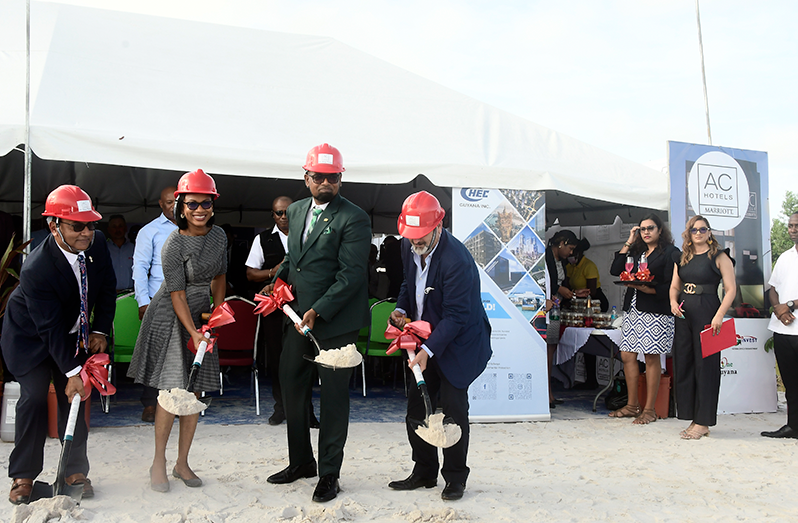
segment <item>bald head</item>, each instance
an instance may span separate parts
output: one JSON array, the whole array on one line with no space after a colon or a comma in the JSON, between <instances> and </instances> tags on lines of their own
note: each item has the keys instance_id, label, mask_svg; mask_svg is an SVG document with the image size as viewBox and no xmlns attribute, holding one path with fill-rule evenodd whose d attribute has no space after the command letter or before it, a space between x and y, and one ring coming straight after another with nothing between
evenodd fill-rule
<instances>
[{"instance_id":1,"label":"bald head","mask_svg":"<svg viewBox=\"0 0 798 523\"><path fill-rule=\"evenodd\" d=\"M163 189L160 195L159 201L159 205L163 213L169 220L173 222L175 221L174 214L174 206L175 200L174 193L177 187L171 186Z\"/></svg>"},{"instance_id":2,"label":"bald head","mask_svg":"<svg viewBox=\"0 0 798 523\"><path fill-rule=\"evenodd\" d=\"M290 197L284 196L279 196L273 201L272 208L272 216L279 230L287 235L289 223L288 224L287 208L294 202Z\"/></svg>"}]
</instances>

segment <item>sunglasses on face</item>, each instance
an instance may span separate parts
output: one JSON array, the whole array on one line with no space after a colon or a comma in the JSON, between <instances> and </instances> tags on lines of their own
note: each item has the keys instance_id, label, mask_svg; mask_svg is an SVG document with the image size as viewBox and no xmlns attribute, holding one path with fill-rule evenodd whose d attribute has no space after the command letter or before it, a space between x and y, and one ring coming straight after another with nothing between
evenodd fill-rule
<instances>
[{"instance_id":1,"label":"sunglasses on face","mask_svg":"<svg viewBox=\"0 0 798 523\"><path fill-rule=\"evenodd\" d=\"M83 231L83 230L87 228L91 231L94 231L96 228L96 222L90 222L86 223L80 222L67 222L59 221L59 225L69 225L75 233L79 233Z\"/></svg>"},{"instance_id":2,"label":"sunglasses on face","mask_svg":"<svg viewBox=\"0 0 798 523\"><path fill-rule=\"evenodd\" d=\"M194 202L196 201L189 202L185 202L185 206L192 211L197 210L201 206L204 210L210 209L213 205L213 200L206 200L202 202Z\"/></svg>"},{"instance_id":3,"label":"sunglasses on face","mask_svg":"<svg viewBox=\"0 0 798 523\"><path fill-rule=\"evenodd\" d=\"M272 212L275 216L280 217L281 217L287 213L287 210L273 210Z\"/></svg>"},{"instance_id":4,"label":"sunglasses on face","mask_svg":"<svg viewBox=\"0 0 798 523\"><path fill-rule=\"evenodd\" d=\"M706 233L710 230L706 227L705 227L695 228L695 227L690 229L690 233L693 234L699 234L697 233L704 234Z\"/></svg>"},{"instance_id":5,"label":"sunglasses on face","mask_svg":"<svg viewBox=\"0 0 798 523\"><path fill-rule=\"evenodd\" d=\"M651 232L657 229L657 227L655 226L648 226L644 227L639 227L639 230L643 232Z\"/></svg>"},{"instance_id":6,"label":"sunglasses on face","mask_svg":"<svg viewBox=\"0 0 798 523\"><path fill-rule=\"evenodd\" d=\"M340 173L336 173L332 174L312 174L314 175L307 174L312 179L315 184L320 185L324 182L325 178L330 184L337 184L340 179Z\"/></svg>"}]
</instances>

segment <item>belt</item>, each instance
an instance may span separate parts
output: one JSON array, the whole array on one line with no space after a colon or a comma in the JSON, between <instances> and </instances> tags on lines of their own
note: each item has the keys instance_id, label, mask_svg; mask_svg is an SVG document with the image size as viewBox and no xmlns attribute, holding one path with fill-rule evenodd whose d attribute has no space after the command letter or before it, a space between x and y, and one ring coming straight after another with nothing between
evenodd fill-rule
<instances>
[{"instance_id":1,"label":"belt","mask_svg":"<svg viewBox=\"0 0 798 523\"><path fill-rule=\"evenodd\" d=\"M704 287L704 286L692 283L684 283L682 290L683 293L692 295L697 294L706 294L712 293L717 291L708 287Z\"/></svg>"}]
</instances>

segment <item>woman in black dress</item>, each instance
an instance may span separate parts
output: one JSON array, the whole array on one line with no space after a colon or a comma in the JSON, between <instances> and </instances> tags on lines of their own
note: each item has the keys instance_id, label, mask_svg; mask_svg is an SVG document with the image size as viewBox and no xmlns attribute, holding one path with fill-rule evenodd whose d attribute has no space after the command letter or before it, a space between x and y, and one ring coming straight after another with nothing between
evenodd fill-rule
<instances>
[{"instance_id":1,"label":"woman in black dress","mask_svg":"<svg viewBox=\"0 0 798 523\"><path fill-rule=\"evenodd\" d=\"M670 301L672 313L677 317L673 353L677 418L691 421L690 426L681 432L682 439L698 439L709 434L709 426L716 425L720 380L720 352L704 358L701 349L700 332L710 325L716 335L720 330L724 316L736 296L736 285L733 262L727 251L721 250L711 231L708 221L698 214L689 220L683 234L683 251L679 265L675 269L670 290ZM722 280L725 294L722 303L718 296L718 285Z\"/></svg>"}]
</instances>

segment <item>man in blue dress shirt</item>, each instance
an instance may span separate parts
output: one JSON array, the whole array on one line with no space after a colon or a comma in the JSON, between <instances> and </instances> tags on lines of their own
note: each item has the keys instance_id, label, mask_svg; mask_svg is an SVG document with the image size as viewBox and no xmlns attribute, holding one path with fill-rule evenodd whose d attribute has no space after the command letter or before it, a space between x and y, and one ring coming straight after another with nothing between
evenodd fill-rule
<instances>
[{"instance_id":1,"label":"man in blue dress shirt","mask_svg":"<svg viewBox=\"0 0 798 523\"><path fill-rule=\"evenodd\" d=\"M111 258L117 282L117 291L133 288L132 269L134 250L134 244L126 238L127 226L124 216L117 214L110 217L108 224L108 235L107 244Z\"/></svg>"},{"instance_id":2,"label":"man in blue dress shirt","mask_svg":"<svg viewBox=\"0 0 798 523\"><path fill-rule=\"evenodd\" d=\"M167 238L177 227L174 216L174 199L175 186L164 188L160 195L159 204L162 211L161 215L143 227L137 235L133 260L133 274L135 297L139 307L139 320L143 317L151 299L159 289L164 278L161 262L161 253L163 245ZM141 420L147 422L154 422L155 410L158 391L154 388L145 386L140 400L144 407Z\"/></svg>"}]
</instances>

